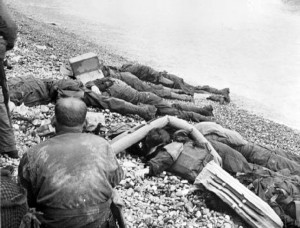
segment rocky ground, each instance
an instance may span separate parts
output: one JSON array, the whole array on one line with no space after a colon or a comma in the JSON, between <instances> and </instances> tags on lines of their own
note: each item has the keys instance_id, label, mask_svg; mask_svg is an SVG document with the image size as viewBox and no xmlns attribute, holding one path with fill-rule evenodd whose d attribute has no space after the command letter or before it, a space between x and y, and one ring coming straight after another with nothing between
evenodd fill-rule
<instances>
[{"instance_id":1,"label":"rocky ground","mask_svg":"<svg viewBox=\"0 0 300 228\"><path fill-rule=\"evenodd\" d=\"M248 227L236 214L229 210L221 213L207 208L205 198L209 196L209 192L197 192L193 194L187 194L192 186L186 181L166 173L154 178L140 178L135 172L144 167L139 159L123 153L119 158L120 163L125 171L125 178L117 188L125 203L125 219L130 227ZM8 77L33 75L42 78L63 78L61 70L71 57L88 52L96 52L104 64L119 66L129 60L120 56L114 55L104 48L97 46L64 31L54 24L43 24L26 17L14 11L19 28L18 40L14 49L7 54L8 60L12 67L6 70ZM194 102L200 106L211 104L214 108L215 117L223 126L237 131L249 141L282 149L288 152L299 154L300 148L300 135L292 129L257 116L239 108L233 103L226 105L221 105L200 97ZM39 106L31 108L23 107L18 107L13 115L13 125L16 137L18 150L21 156L29 147L47 139L38 135L36 131L39 126L47 122L53 115L53 104L45 106ZM105 117L107 131L114 126L124 123L134 126L144 121L136 116L124 116L104 110L89 109L103 113ZM18 166L19 160L0 156L0 167L8 165ZM105 138L105 132L101 132Z\"/></svg>"}]
</instances>

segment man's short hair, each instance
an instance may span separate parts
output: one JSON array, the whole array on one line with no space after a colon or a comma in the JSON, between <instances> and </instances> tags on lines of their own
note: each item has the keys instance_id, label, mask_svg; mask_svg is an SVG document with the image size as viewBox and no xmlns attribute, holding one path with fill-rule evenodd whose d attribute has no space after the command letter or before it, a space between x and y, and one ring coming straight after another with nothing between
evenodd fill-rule
<instances>
[{"instance_id":1,"label":"man's short hair","mask_svg":"<svg viewBox=\"0 0 300 228\"><path fill-rule=\"evenodd\" d=\"M87 107L85 103L81 100L77 98L60 98L57 102L55 106L55 114L57 123L58 123L65 126L72 127L78 126L83 124L86 118L87 111Z\"/></svg>"},{"instance_id":2,"label":"man's short hair","mask_svg":"<svg viewBox=\"0 0 300 228\"><path fill-rule=\"evenodd\" d=\"M150 130L145 139L145 144L148 149L152 148L153 147L157 146L161 144L166 144L170 142L170 137L169 133L165 130L160 128L152 128L154 129Z\"/></svg>"}]
</instances>

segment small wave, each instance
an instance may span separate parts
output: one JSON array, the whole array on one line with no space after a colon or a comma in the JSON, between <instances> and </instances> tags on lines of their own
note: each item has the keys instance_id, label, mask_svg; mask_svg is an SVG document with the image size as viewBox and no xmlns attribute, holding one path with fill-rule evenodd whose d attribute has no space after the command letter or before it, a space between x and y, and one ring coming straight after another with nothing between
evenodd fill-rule
<instances>
[{"instance_id":1,"label":"small wave","mask_svg":"<svg viewBox=\"0 0 300 228\"><path fill-rule=\"evenodd\" d=\"M288 11L289 10L291 12L296 12L300 13L300 0L280 0L285 4L285 8L286 6Z\"/></svg>"}]
</instances>

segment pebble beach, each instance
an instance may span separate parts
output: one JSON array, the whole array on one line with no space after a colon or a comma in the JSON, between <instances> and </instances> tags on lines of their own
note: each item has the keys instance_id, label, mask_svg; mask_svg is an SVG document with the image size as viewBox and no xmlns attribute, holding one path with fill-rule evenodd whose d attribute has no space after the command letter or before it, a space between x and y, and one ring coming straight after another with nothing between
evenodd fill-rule
<instances>
[{"instance_id":1,"label":"pebble beach","mask_svg":"<svg viewBox=\"0 0 300 228\"><path fill-rule=\"evenodd\" d=\"M135 175L137 171L143 168L141 160L123 152L118 158L125 172L125 177L117 188L125 203L124 212L126 221L129 227L186 227L235 228L248 227L239 216L230 210L219 212L209 209L204 201L209 193L205 191L188 194L192 185L182 179L165 172L158 177L145 178ZM119 66L130 61L136 61L114 54L104 46L96 45L73 34L67 32L56 23L41 23L25 16L18 12L12 11L19 28L18 38L14 49L6 54L12 69L6 69L7 77L21 77L31 75L41 78L50 78L59 79L64 77L62 70L64 65L68 65L68 60L72 57L89 52L96 53L102 63L106 65ZM209 104L213 106L215 119L224 127L237 131L248 141L300 155L300 135L299 131L263 118L239 107L233 102L223 105L207 100L204 96L196 95L195 104L202 106ZM21 155L30 147L46 139L34 133L39 126L53 116L53 104L43 106L38 106L27 109L25 113L26 118L12 115L19 154ZM91 110L101 112L105 117L107 129L124 123L134 126L145 121L137 116L125 116L105 110L96 110ZM0 168L10 164L17 168L19 160L0 156Z\"/></svg>"}]
</instances>

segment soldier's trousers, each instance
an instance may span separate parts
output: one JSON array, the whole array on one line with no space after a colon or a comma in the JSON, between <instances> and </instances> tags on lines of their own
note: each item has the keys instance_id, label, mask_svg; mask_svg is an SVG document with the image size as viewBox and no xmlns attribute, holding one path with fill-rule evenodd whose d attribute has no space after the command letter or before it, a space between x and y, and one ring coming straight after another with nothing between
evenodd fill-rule
<instances>
[{"instance_id":1,"label":"soldier's trousers","mask_svg":"<svg viewBox=\"0 0 300 228\"><path fill-rule=\"evenodd\" d=\"M0 153L13 151L16 150L16 144L14 134L11 123L8 107L8 92L6 80L6 77L3 64L3 60L0 60Z\"/></svg>"}]
</instances>

